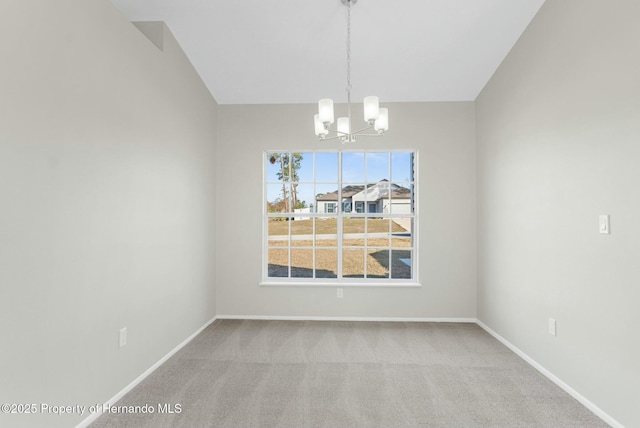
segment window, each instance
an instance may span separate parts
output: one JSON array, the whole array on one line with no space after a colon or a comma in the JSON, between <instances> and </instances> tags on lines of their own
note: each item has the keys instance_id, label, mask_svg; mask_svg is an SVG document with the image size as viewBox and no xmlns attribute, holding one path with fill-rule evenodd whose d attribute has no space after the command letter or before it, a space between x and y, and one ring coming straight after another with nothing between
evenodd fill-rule
<instances>
[{"instance_id":1,"label":"window","mask_svg":"<svg viewBox=\"0 0 640 428\"><path fill-rule=\"evenodd\" d=\"M411 151L368 151L300 152L270 151L264 153L264 216L263 284L271 284L412 285L417 284L417 261L416 154Z\"/></svg>"}]
</instances>

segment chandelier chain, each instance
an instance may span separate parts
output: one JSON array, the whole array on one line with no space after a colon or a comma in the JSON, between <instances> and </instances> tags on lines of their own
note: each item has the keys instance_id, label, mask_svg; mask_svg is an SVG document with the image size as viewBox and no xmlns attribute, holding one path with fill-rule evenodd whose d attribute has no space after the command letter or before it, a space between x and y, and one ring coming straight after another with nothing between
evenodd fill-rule
<instances>
[{"instance_id":1,"label":"chandelier chain","mask_svg":"<svg viewBox=\"0 0 640 428\"><path fill-rule=\"evenodd\" d=\"M346 15L347 13L347 38L346 43L347 65L347 92L350 92L352 87L351 82L351 0L347 0Z\"/></svg>"}]
</instances>

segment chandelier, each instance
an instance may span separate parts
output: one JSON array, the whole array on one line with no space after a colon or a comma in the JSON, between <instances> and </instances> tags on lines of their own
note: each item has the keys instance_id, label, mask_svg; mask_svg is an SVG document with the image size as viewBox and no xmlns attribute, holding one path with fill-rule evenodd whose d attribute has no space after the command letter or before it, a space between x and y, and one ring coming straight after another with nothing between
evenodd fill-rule
<instances>
[{"instance_id":1,"label":"chandelier","mask_svg":"<svg viewBox=\"0 0 640 428\"><path fill-rule=\"evenodd\" d=\"M357 0L341 0L342 4L346 6L347 24L347 40L346 44L347 64L347 84L346 88L347 96L347 117L339 117L337 120L337 125L336 129L330 129L334 121L333 99L321 99L318 103L319 110L318 114L314 115L315 133L321 140L328 140L340 138L343 144L349 142L354 142L356 139L356 135L369 136L382 136L388 129L388 109L379 107L379 99L375 96L368 96L364 98L364 120L368 125L363 128L352 132L351 108L351 5L357 3ZM372 129L376 132L374 133L364 133Z\"/></svg>"}]
</instances>

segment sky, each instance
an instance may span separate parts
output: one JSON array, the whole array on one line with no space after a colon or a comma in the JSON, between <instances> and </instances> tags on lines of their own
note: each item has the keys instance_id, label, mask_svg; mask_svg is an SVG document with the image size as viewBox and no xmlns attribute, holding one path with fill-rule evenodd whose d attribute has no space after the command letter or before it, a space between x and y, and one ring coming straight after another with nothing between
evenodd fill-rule
<instances>
[{"instance_id":1,"label":"sky","mask_svg":"<svg viewBox=\"0 0 640 428\"><path fill-rule=\"evenodd\" d=\"M332 192L338 189L339 171L339 155L342 155L342 185L355 184L375 183L383 179L391 181L408 188L407 182L411 180L411 174L412 152L303 152L301 164L298 174L299 179L298 192L298 199L306 201L307 205L314 203L315 195ZM278 178L278 173L281 169L280 162L271 163L272 153L266 153L267 200L271 201L282 197L282 182Z\"/></svg>"}]
</instances>

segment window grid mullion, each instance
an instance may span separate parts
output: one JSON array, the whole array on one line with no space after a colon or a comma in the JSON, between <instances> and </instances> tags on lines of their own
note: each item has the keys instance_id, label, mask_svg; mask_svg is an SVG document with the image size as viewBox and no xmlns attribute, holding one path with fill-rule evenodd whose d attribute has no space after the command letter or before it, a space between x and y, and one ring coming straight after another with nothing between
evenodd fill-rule
<instances>
[{"instance_id":1,"label":"window grid mullion","mask_svg":"<svg viewBox=\"0 0 640 428\"><path fill-rule=\"evenodd\" d=\"M340 282L343 278L343 217L342 210L336 212L337 219L336 223L337 227L337 243L336 241L337 249L337 278ZM338 198L337 205L341 205L342 199L342 157L343 153L339 151L338 158L338 192L337 190Z\"/></svg>"},{"instance_id":2,"label":"window grid mullion","mask_svg":"<svg viewBox=\"0 0 640 428\"><path fill-rule=\"evenodd\" d=\"M317 244L316 235L316 229L317 217L310 217L312 224L312 272L312 276L314 279L317 278L316 259ZM312 171L313 187L313 195L316 195L316 153L313 153ZM317 201L314 200L313 206L317 211ZM310 213L314 210L309 209Z\"/></svg>"},{"instance_id":3,"label":"window grid mullion","mask_svg":"<svg viewBox=\"0 0 640 428\"><path fill-rule=\"evenodd\" d=\"M364 213L370 214L369 208L368 187L368 156L365 150L364 157L364 209ZM363 236L363 277L367 279L367 232L368 216L362 219L364 224L363 231L364 231Z\"/></svg>"}]
</instances>

